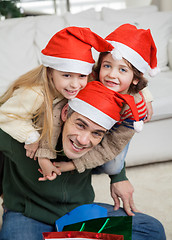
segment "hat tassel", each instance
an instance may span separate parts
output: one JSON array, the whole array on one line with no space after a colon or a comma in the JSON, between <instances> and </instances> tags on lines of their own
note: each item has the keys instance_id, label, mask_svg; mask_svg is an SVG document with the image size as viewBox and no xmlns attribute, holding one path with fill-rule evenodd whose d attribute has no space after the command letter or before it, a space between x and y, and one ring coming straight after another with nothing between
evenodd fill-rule
<instances>
[{"instance_id":1,"label":"hat tassel","mask_svg":"<svg viewBox=\"0 0 172 240\"><path fill-rule=\"evenodd\" d=\"M134 125L133 123L134 127L134 130L138 133L142 131L144 124L145 123L141 120L139 121L134 121Z\"/></svg>"}]
</instances>

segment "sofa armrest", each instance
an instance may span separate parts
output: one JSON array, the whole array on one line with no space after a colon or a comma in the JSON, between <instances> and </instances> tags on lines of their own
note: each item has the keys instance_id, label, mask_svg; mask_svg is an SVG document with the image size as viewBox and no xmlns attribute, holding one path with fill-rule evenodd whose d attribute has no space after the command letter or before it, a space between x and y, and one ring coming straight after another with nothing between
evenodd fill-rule
<instances>
[{"instance_id":1,"label":"sofa armrest","mask_svg":"<svg viewBox=\"0 0 172 240\"><path fill-rule=\"evenodd\" d=\"M169 66L171 70L172 68L172 36L169 40L168 45L168 52Z\"/></svg>"}]
</instances>

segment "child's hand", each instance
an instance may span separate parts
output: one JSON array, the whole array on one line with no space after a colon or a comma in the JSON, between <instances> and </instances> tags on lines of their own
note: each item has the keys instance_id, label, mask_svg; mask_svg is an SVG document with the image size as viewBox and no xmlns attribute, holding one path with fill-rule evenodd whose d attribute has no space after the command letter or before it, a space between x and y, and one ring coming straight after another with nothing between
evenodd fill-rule
<instances>
[{"instance_id":1,"label":"child's hand","mask_svg":"<svg viewBox=\"0 0 172 240\"><path fill-rule=\"evenodd\" d=\"M61 173L59 170L59 174L56 174L54 171L51 176L45 176L41 177L37 180L42 181L50 180L50 181L54 180L57 176L57 175L61 175ZM42 174L43 174L42 170L40 169L37 170Z\"/></svg>"},{"instance_id":2,"label":"child's hand","mask_svg":"<svg viewBox=\"0 0 172 240\"><path fill-rule=\"evenodd\" d=\"M54 162L53 165L59 168L61 172L65 172L75 170L76 169L75 166L72 161L66 162L62 162L64 161L60 162Z\"/></svg>"},{"instance_id":3,"label":"child's hand","mask_svg":"<svg viewBox=\"0 0 172 240\"><path fill-rule=\"evenodd\" d=\"M39 142L34 142L36 143L29 144L25 144L24 147L26 150L26 156L31 158L35 158L33 159L36 160L35 153L38 148L39 144Z\"/></svg>"},{"instance_id":4,"label":"child's hand","mask_svg":"<svg viewBox=\"0 0 172 240\"><path fill-rule=\"evenodd\" d=\"M54 180L57 176L57 175L61 175L61 173L60 169L59 169L53 165L53 163L47 158L38 158L38 162L40 167L39 172L44 176L37 179L40 181L50 180L50 181Z\"/></svg>"},{"instance_id":5,"label":"child's hand","mask_svg":"<svg viewBox=\"0 0 172 240\"><path fill-rule=\"evenodd\" d=\"M152 103L151 102L147 102L146 104L147 112L147 116L144 121L144 123L149 122L151 120L153 113Z\"/></svg>"}]
</instances>

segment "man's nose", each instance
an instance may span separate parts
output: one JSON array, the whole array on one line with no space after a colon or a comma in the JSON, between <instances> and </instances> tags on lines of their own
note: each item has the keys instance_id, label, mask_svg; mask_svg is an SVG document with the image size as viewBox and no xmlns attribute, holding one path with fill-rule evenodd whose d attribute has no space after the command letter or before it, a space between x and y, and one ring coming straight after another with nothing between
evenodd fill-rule
<instances>
[{"instance_id":1,"label":"man's nose","mask_svg":"<svg viewBox=\"0 0 172 240\"><path fill-rule=\"evenodd\" d=\"M87 146L91 145L90 144L90 133L86 132L81 133L83 134L78 135L77 140L78 141L80 145Z\"/></svg>"}]
</instances>

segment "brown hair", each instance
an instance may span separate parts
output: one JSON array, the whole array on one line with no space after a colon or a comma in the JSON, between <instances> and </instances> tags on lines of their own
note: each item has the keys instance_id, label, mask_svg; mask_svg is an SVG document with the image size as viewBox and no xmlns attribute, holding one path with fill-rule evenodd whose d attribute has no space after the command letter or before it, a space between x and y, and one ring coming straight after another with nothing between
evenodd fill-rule
<instances>
[{"instance_id":1,"label":"brown hair","mask_svg":"<svg viewBox=\"0 0 172 240\"><path fill-rule=\"evenodd\" d=\"M133 74L134 74L133 80L136 79L138 80L138 82L135 86L132 82L129 88L129 92L128 90L129 95L131 92L132 94L137 93L141 90L147 86L147 82L148 82L146 78L144 78L142 73L138 70L130 63L125 59L124 59L129 67L133 70ZM104 57L108 54L110 53L108 52L103 52L99 54L99 57L97 63L94 65L93 69L93 73L95 80L99 81L99 75L102 62Z\"/></svg>"}]
</instances>

